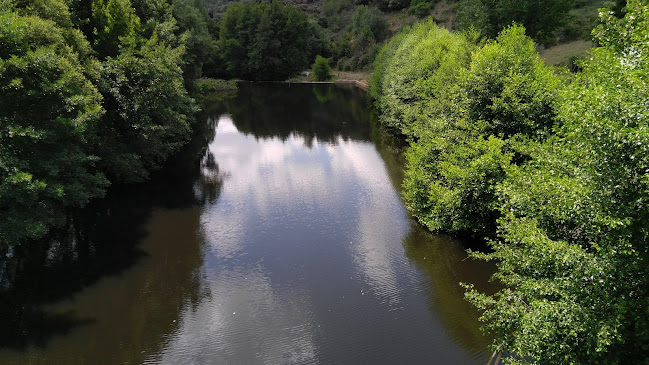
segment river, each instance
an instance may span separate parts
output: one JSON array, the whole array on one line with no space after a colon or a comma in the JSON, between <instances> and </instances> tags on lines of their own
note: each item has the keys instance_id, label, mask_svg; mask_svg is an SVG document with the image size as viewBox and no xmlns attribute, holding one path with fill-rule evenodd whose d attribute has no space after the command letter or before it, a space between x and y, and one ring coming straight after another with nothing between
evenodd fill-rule
<instances>
[{"instance_id":1,"label":"river","mask_svg":"<svg viewBox=\"0 0 649 365\"><path fill-rule=\"evenodd\" d=\"M402 143L377 127L364 92L351 86L241 83L236 95L219 95L207 103L196 134L189 146L146 184L112 188L107 197L76 213L68 228L55 234L42 249L2 263L0 312L6 325L0 331L0 364L486 364L488 339L479 332L478 312L464 301L459 281L475 283L479 289L488 291L492 266L466 258L462 241L429 233L410 218L399 195L403 172Z\"/></svg>"}]
</instances>

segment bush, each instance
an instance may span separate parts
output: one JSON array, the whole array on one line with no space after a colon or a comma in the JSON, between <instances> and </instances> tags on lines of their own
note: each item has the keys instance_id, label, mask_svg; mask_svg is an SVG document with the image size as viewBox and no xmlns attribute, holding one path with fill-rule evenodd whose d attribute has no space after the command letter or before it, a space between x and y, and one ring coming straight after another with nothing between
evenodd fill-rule
<instances>
[{"instance_id":1,"label":"bush","mask_svg":"<svg viewBox=\"0 0 649 365\"><path fill-rule=\"evenodd\" d=\"M408 10L409 13L416 15L419 17L424 17L430 14L430 13L432 6L432 2L429 0L412 0L410 7Z\"/></svg>"},{"instance_id":2,"label":"bush","mask_svg":"<svg viewBox=\"0 0 649 365\"><path fill-rule=\"evenodd\" d=\"M81 59L78 54L89 46L84 38L77 48L66 40L66 35L73 34L69 28L62 28L52 21L33 16L23 16L7 11L0 11L0 101L0 207L0 251L46 234L50 228L64 224L66 219L65 210L71 207L82 207L92 198L103 195L108 182L104 175L96 169L97 156L88 149L104 111L101 104L101 95L86 75L95 73L95 63ZM70 18L66 8L58 14L62 18Z\"/></svg>"},{"instance_id":3,"label":"bush","mask_svg":"<svg viewBox=\"0 0 649 365\"><path fill-rule=\"evenodd\" d=\"M380 42L384 40L388 33L388 29L387 24L383 16L382 12L377 9L363 5L357 7L357 8L352 21L352 30L359 35L369 31L376 42Z\"/></svg>"},{"instance_id":4,"label":"bush","mask_svg":"<svg viewBox=\"0 0 649 365\"><path fill-rule=\"evenodd\" d=\"M326 81L332 78L331 69L327 60L319 55L315 58L315 62L312 69L316 79L316 81Z\"/></svg>"},{"instance_id":5,"label":"bush","mask_svg":"<svg viewBox=\"0 0 649 365\"><path fill-rule=\"evenodd\" d=\"M496 237L496 220L499 216L499 203L495 188L504 178L509 164L523 162L527 157L524 148L528 140L542 139L549 134L556 118L554 102L562 81L539 58L532 40L524 35L524 27L514 26L506 29L493 41L471 53L474 46L463 36L451 33L429 21L407 30L384 47L378 57L370 88L370 95L376 99L381 112L380 120L386 125L397 128L412 139L404 182L404 198L408 207L421 222L432 230L468 233L478 237Z\"/></svg>"},{"instance_id":6,"label":"bush","mask_svg":"<svg viewBox=\"0 0 649 365\"><path fill-rule=\"evenodd\" d=\"M325 17L328 17L339 14L344 11L352 8L353 6L350 0L328 0L323 3L322 8Z\"/></svg>"},{"instance_id":7,"label":"bush","mask_svg":"<svg viewBox=\"0 0 649 365\"><path fill-rule=\"evenodd\" d=\"M520 1L516 0L462 0L458 3L456 28L461 29L476 28L484 35L490 38L494 38L504 29L514 23L523 25L527 30L529 36L539 43L551 42L555 37L556 30L566 23L568 16L568 12L572 9L573 1L569 0Z\"/></svg>"},{"instance_id":8,"label":"bush","mask_svg":"<svg viewBox=\"0 0 649 365\"><path fill-rule=\"evenodd\" d=\"M558 112L561 123L554 128L556 135L532 148L530 161L520 166L511 166L504 182L498 187L503 217L498 223L500 240L491 244L495 252L476 256L497 262L498 272L493 276L504 286L496 295L485 295L469 289L468 296L484 313L482 319L495 336L494 343L504 352L517 354L514 363L566 364L637 364L646 362L649 339L649 274L649 198L649 134L648 121L649 67L646 60L649 55L649 7L638 0L629 0L624 20L615 19L608 11L603 11L603 24L594 31L601 47L592 50L573 80L561 93Z\"/></svg>"},{"instance_id":9,"label":"bush","mask_svg":"<svg viewBox=\"0 0 649 365\"><path fill-rule=\"evenodd\" d=\"M463 80L466 109L471 120L483 129L483 133L497 135L504 139L516 134L523 134L532 137L549 133L556 117L554 102L558 91L561 87L562 82L555 74L553 69L545 65L537 53L534 42L525 35L525 29L521 26L511 26L502 31L494 41L488 43L473 53L471 65Z\"/></svg>"},{"instance_id":10,"label":"bush","mask_svg":"<svg viewBox=\"0 0 649 365\"><path fill-rule=\"evenodd\" d=\"M381 81L376 80L372 83L381 88L377 104L382 113L380 118L383 123L398 130L405 135L417 137L432 130L437 131L447 122L442 120L444 116L455 109L459 77L463 68L468 66L473 45L462 35L453 33L437 26L430 20L405 30L406 35L393 38L388 47L379 57L380 66L376 70L383 70L383 76ZM373 89L372 93L378 92Z\"/></svg>"}]
</instances>

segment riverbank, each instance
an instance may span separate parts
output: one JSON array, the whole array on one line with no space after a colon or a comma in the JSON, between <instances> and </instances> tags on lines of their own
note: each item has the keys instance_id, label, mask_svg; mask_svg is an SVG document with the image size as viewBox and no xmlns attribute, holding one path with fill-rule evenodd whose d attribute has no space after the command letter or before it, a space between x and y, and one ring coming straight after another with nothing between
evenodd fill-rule
<instances>
[{"instance_id":1,"label":"riverbank","mask_svg":"<svg viewBox=\"0 0 649 365\"><path fill-rule=\"evenodd\" d=\"M371 74L368 72L351 72L332 70L333 78L329 81L316 81L312 71L303 71L301 74L290 79L289 82L313 84L321 83L325 84L329 83L340 84L352 84L366 91L367 90Z\"/></svg>"}]
</instances>

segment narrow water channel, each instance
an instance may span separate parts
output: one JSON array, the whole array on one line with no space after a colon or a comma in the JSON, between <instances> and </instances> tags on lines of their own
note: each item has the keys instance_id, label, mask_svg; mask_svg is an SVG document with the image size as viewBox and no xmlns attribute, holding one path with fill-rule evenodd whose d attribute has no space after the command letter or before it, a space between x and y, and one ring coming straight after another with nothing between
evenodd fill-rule
<instances>
[{"instance_id":1,"label":"narrow water channel","mask_svg":"<svg viewBox=\"0 0 649 365\"><path fill-rule=\"evenodd\" d=\"M409 217L399 196L403 165L400 144L376 128L365 93L352 87L323 85L243 84L234 96L220 96L207 107L200 131L186 151L147 184L113 189L108 196L75 215L68 230L55 236L41 254L34 254L17 265L6 259L2 266L0 312L6 325L0 332L0 364L432 364L485 364L487 339L478 330L477 312L464 301L459 281L470 282L484 289L492 267L466 258L461 242L428 233Z\"/></svg>"}]
</instances>

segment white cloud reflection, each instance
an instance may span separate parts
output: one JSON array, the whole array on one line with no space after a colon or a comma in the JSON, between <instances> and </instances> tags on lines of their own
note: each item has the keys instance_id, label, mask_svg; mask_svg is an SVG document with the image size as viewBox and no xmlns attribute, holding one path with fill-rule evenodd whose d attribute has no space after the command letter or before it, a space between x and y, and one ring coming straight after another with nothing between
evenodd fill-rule
<instances>
[{"instance_id":1,"label":"white cloud reflection","mask_svg":"<svg viewBox=\"0 0 649 365\"><path fill-rule=\"evenodd\" d=\"M291 225L313 227L312 235L319 234L327 239L331 232L341 233L346 241L323 243L344 251L341 255L351 256L355 274L378 299L384 310L399 309L402 303L398 265L404 265L402 240L408 229L406 214L391 183L382 160L372 143L338 140L333 144L315 142L307 149L304 137L292 135L283 141L278 138L257 139L238 133L231 119L226 116L219 120L215 138L208 146L222 174L227 176L218 201L205 206L200 219L201 228L205 243L206 287L212 294L195 308L185 308L178 331L171 336L161 358L162 363L293 363L317 360L316 335L319 327L309 291L323 289L296 286L276 282L260 260L253 269L227 262L246 262L245 255L254 255L261 245L270 245L263 236L276 231L278 225L290 232Z\"/></svg>"}]
</instances>

